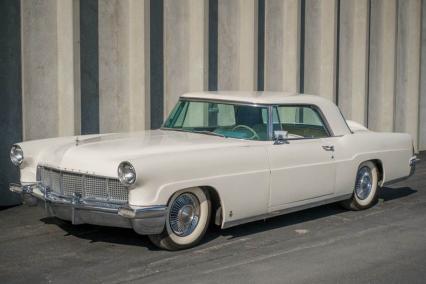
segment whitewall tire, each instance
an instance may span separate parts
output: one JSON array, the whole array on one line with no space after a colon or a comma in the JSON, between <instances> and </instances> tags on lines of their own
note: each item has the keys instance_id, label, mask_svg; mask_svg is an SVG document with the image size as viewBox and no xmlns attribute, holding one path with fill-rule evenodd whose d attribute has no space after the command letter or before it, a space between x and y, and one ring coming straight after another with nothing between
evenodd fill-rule
<instances>
[{"instance_id":1,"label":"whitewall tire","mask_svg":"<svg viewBox=\"0 0 426 284\"><path fill-rule=\"evenodd\" d=\"M200 188L196 187L182 190L175 193L169 201L168 212L166 218L165 228L161 234L149 236L150 240L158 247L169 250L178 250L192 247L198 243L203 237L208 227L211 213L211 203L207 192Z\"/></svg>"},{"instance_id":2,"label":"whitewall tire","mask_svg":"<svg viewBox=\"0 0 426 284\"><path fill-rule=\"evenodd\" d=\"M342 203L345 208L352 210L362 210L367 209L371 207L377 203L379 190L378 181L379 174L377 166L371 161L367 161L362 163L359 167L356 175L354 189L351 199L347 200Z\"/></svg>"}]
</instances>

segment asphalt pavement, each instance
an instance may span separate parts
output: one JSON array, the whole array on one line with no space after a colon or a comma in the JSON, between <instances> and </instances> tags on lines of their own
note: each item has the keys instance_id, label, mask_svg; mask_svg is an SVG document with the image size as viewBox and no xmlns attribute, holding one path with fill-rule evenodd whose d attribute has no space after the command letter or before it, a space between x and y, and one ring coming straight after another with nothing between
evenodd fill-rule
<instances>
[{"instance_id":1,"label":"asphalt pavement","mask_svg":"<svg viewBox=\"0 0 426 284\"><path fill-rule=\"evenodd\" d=\"M137 235L133 230L85 225L74 226L67 222L52 218L45 218L43 210L36 207L19 206L0 210L0 283L141 283L426 283L426 152L423 153L415 175L407 180L382 189L379 203L369 210L358 212L346 211L336 204L332 204L248 224L224 230L211 229L202 244L192 249L176 252L162 251L153 246L146 237Z\"/></svg>"}]
</instances>

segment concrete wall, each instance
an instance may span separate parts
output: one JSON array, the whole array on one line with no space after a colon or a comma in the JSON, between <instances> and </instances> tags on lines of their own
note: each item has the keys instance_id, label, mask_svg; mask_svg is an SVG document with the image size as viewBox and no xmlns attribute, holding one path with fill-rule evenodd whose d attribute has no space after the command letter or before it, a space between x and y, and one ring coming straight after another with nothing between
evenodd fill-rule
<instances>
[{"instance_id":1,"label":"concrete wall","mask_svg":"<svg viewBox=\"0 0 426 284\"><path fill-rule=\"evenodd\" d=\"M258 62L257 57L257 46L258 4L258 0L218 0L218 89L223 90L257 90L257 66Z\"/></svg>"},{"instance_id":2,"label":"concrete wall","mask_svg":"<svg viewBox=\"0 0 426 284\"><path fill-rule=\"evenodd\" d=\"M75 76L79 70L79 45L78 32L73 31L78 28L78 1L66 0L62 1L45 0L41 1L21 1L22 57L23 136L25 140L65 135L70 135L80 132L80 93L79 76Z\"/></svg>"},{"instance_id":3,"label":"concrete wall","mask_svg":"<svg viewBox=\"0 0 426 284\"><path fill-rule=\"evenodd\" d=\"M164 56L165 60L164 65L165 74L164 79L165 113L169 113L173 108L181 94L190 91L201 91L207 89L208 79L208 0L166 0L164 4Z\"/></svg>"},{"instance_id":4,"label":"concrete wall","mask_svg":"<svg viewBox=\"0 0 426 284\"><path fill-rule=\"evenodd\" d=\"M396 72L396 45L397 23L397 0L372 0L371 5L370 42L369 69L369 82L368 127L377 131L393 131L394 125L395 88Z\"/></svg>"},{"instance_id":5,"label":"concrete wall","mask_svg":"<svg viewBox=\"0 0 426 284\"><path fill-rule=\"evenodd\" d=\"M107 0L99 2L99 95L100 133L111 132L140 130L148 128L149 123L149 101L149 62L148 58L149 50L149 1L125 0Z\"/></svg>"},{"instance_id":6,"label":"concrete wall","mask_svg":"<svg viewBox=\"0 0 426 284\"><path fill-rule=\"evenodd\" d=\"M14 141L68 135L117 131L130 131L159 127L181 93L189 91L212 89L227 90L255 90L259 89L317 94L337 102L346 117L360 122L377 131L401 131L411 133L418 149L426 150L426 36L424 4L421 0L143 0L59 0L1 1L1 76L2 90L8 94L2 96L2 116L1 127L11 140L3 140L0 146L7 150ZM2 187L10 180L2 177ZM13 177L13 170L6 172L8 176ZM1 163L2 170L9 167ZM16 123L19 127L11 128Z\"/></svg>"},{"instance_id":7,"label":"concrete wall","mask_svg":"<svg viewBox=\"0 0 426 284\"><path fill-rule=\"evenodd\" d=\"M416 150L418 147L419 114L420 71L421 25L421 0L407 0L398 2L398 16L397 49L395 103L395 117L394 115L395 126L394 130L400 132L407 132L413 137Z\"/></svg>"},{"instance_id":8,"label":"concrete wall","mask_svg":"<svg viewBox=\"0 0 426 284\"><path fill-rule=\"evenodd\" d=\"M365 124L367 120L368 77L368 68L369 10L369 0L361 0L357 1L340 1L339 44L339 67L338 78L338 104L343 114L355 121Z\"/></svg>"},{"instance_id":9,"label":"concrete wall","mask_svg":"<svg viewBox=\"0 0 426 284\"><path fill-rule=\"evenodd\" d=\"M337 51L336 47L337 41L337 0L311 0L306 2L305 19L305 29L304 54L304 80L303 93L316 94L327 98L336 102L336 76L337 70L336 65Z\"/></svg>"},{"instance_id":10,"label":"concrete wall","mask_svg":"<svg viewBox=\"0 0 426 284\"><path fill-rule=\"evenodd\" d=\"M265 0L265 58L264 67L265 65L264 80L265 84L264 89L270 91L275 91L298 92L300 83L299 79L300 71L299 65L300 59L300 5L301 1L297 0Z\"/></svg>"}]
</instances>

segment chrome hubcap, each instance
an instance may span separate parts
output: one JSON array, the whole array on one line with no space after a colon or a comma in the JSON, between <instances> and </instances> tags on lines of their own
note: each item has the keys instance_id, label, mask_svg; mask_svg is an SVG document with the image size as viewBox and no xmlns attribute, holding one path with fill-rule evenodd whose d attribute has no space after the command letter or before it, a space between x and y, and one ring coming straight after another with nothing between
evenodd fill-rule
<instances>
[{"instance_id":1,"label":"chrome hubcap","mask_svg":"<svg viewBox=\"0 0 426 284\"><path fill-rule=\"evenodd\" d=\"M183 193L176 198L170 208L169 221L171 230L177 235L182 237L190 235L195 229L198 223L200 214L200 206L199 202L197 198L194 194L190 193Z\"/></svg>"},{"instance_id":2,"label":"chrome hubcap","mask_svg":"<svg viewBox=\"0 0 426 284\"><path fill-rule=\"evenodd\" d=\"M372 188L372 176L371 171L369 167L362 167L358 172L356 185L355 189L355 193L360 200L364 200L370 195Z\"/></svg>"}]
</instances>

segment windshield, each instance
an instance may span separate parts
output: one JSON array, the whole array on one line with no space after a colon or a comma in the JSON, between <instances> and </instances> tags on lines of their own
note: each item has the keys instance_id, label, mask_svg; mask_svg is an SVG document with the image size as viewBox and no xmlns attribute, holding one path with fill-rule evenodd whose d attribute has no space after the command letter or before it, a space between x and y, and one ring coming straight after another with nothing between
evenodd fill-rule
<instances>
[{"instance_id":1,"label":"windshield","mask_svg":"<svg viewBox=\"0 0 426 284\"><path fill-rule=\"evenodd\" d=\"M240 139L257 140L268 140L268 108L264 106L238 105L238 104L184 100L180 100L175 107L163 125L163 129L182 131L215 135Z\"/></svg>"}]
</instances>

